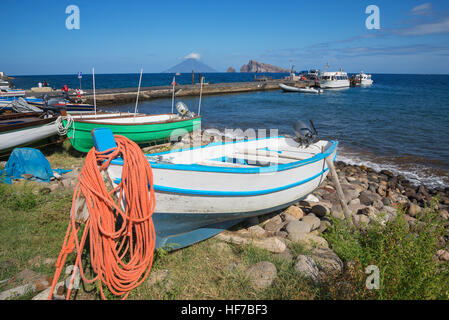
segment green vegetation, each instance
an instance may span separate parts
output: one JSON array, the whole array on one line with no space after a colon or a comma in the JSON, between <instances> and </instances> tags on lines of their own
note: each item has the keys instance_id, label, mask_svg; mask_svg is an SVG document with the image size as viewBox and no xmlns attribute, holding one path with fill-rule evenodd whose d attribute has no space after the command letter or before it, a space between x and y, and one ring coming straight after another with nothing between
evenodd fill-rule
<instances>
[{"instance_id":1,"label":"green vegetation","mask_svg":"<svg viewBox=\"0 0 449 320\"><path fill-rule=\"evenodd\" d=\"M365 231L356 230L343 221L335 220L333 226L325 236L336 253L344 260L353 262L353 269L344 277L349 277L352 286L350 298L393 299L449 299L449 266L448 262L438 263L434 257L443 244L442 239L447 233L437 211L430 209L435 207L435 201L410 225L404 217L404 210L400 209L398 215L390 222L383 226L379 223L371 223ZM380 288L376 290L367 290L364 285L366 277L365 268L370 265L374 265L379 268L380 280Z\"/></svg>"}]
</instances>

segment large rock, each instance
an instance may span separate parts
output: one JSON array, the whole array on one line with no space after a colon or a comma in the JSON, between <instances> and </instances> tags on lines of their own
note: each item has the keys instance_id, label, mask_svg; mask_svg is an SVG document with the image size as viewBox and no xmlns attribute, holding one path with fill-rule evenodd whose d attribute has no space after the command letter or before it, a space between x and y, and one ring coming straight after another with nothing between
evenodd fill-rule
<instances>
[{"instance_id":1,"label":"large rock","mask_svg":"<svg viewBox=\"0 0 449 320\"><path fill-rule=\"evenodd\" d=\"M302 218L302 221L310 225L311 227L311 231L318 229L320 226L320 219L315 216L316 215L310 214Z\"/></svg>"},{"instance_id":2,"label":"large rock","mask_svg":"<svg viewBox=\"0 0 449 320\"><path fill-rule=\"evenodd\" d=\"M318 217L323 217L329 214L330 214L330 209L325 205L321 203L319 203L313 206L312 205L311 212L314 214Z\"/></svg>"},{"instance_id":3,"label":"large rock","mask_svg":"<svg viewBox=\"0 0 449 320\"><path fill-rule=\"evenodd\" d=\"M375 219L377 216L379 212L378 213L377 209L371 206L367 206L369 207L365 207L358 210L357 213L359 215L364 215L371 219Z\"/></svg>"},{"instance_id":4,"label":"large rock","mask_svg":"<svg viewBox=\"0 0 449 320\"><path fill-rule=\"evenodd\" d=\"M289 74L290 70L278 67L273 65L262 63L252 60L250 60L248 64L242 65L241 69L240 67L240 72L262 73L270 73L274 72L277 73L281 73L285 72Z\"/></svg>"},{"instance_id":5,"label":"large rock","mask_svg":"<svg viewBox=\"0 0 449 320\"><path fill-rule=\"evenodd\" d=\"M224 232L215 236L216 239L230 243L241 245L246 245L251 244L259 248L267 250L274 253L280 253L285 251L287 247L283 241L276 237L272 237L261 239L253 239L240 236L235 234L231 234L226 232Z\"/></svg>"},{"instance_id":6,"label":"large rock","mask_svg":"<svg viewBox=\"0 0 449 320\"><path fill-rule=\"evenodd\" d=\"M412 203L411 202L407 211L408 215L410 215L412 217L416 217L421 213L422 209L421 207L415 204Z\"/></svg>"},{"instance_id":7,"label":"large rock","mask_svg":"<svg viewBox=\"0 0 449 320\"><path fill-rule=\"evenodd\" d=\"M341 187L343 191L346 202L348 202L359 197L360 193L360 191L350 184L342 184Z\"/></svg>"},{"instance_id":8,"label":"large rock","mask_svg":"<svg viewBox=\"0 0 449 320\"><path fill-rule=\"evenodd\" d=\"M288 234L288 238L293 241L300 241L304 234L310 233L311 229L311 225L305 222L301 221L291 221L286 224L285 229L286 230Z\"/></svg>"},{"instance_id":9,"label":"large rock","mask_svg":"<svg viewBox=\"0 0 449 320\"><path fill-rule=\"evenodd\" d=\"M275 265L270 262L266 261L262 261L251 266L246 270L245 274L250 281L253 288L257 290L260 290L268 288L270 286L277 276L277 271Z\"/></svg>"},{"instance_id":10,"label":"large rock","mask_svg":"<svg viewBox=\"0 0 449 320\"><path fill-rule=\"evenodd\" d=\"M358 214L353 217L353 220L356 226L360 229L365 229L368 224L369 224L370 220L368 217L362 214Z\"/></svg>"},{"instance_id":11,"label":"large rock","mask_svg":"<svg viewBox=\"0 0 449 320\"><path fill-rule=\"evenodd\" d=\"M256 238L261 238L265 236L266 232L263 228L258 225L254 225L248 228L247 229L251 235L252 236Z\"/></svg>"},{"instance_id":12,"label":"large rock","mask_svg":"<svg viewBox=\"0 0 449 320\"><path fill-rule=\"evenodd\" d=\"M381 201L381 197L376 193L367 190L362 192L361 193L359 197L361 204L366 205L364 206L369 206L373 205L376 200Z\"/></svg>"},{"instance_id":13,"label":"large rock","mask_svg":"<svg viewBox=\"0 0 449 320\"><path fill-rule=\"evenodd\" d=\"M322 237L321 236L310 233L302 235L299 241L304 244L308 247L319 247L328 248L329 246L328 242Z\"/></svg>"},{"instance_id":14,"label":"large rock","mask_svg":"<svg viewBox=\"0 0 449 320\"><path fill-rule=\"evenodd\" d=\"M294 217L299 220L303 218L304 214L303 210L300 208L296 206L291 206L285 210L284 213Z\"/></svg>"},{"instance_id":15,"label":"large rock","mask_svg":"<svg viewBox=\"0 0 449 320\"><path fill-rule=\"evenodd\" d=\"M342 272L343 268L343 263L341 259L336 255L334 251L328 248L316 248L311 251L310 255L316 263L318 267L318 269L327 275L338 275Z\"/></svg>"},{"instance_id":16,"label":"large rock","mask_svg":"<svg viewBox=\"0 0 449 320\"><path fill-rule=\"evenodd\" d=\"M305 277L315 282L318 282L319 278L319 271L318 267L316 263L311 257L304 255L299 255L296 260L294 267L296 271L303 275Z\"/></svg>"},{"instance_id":17,"label":"large rock","mask_svg":"<svg viewBox=\"0 0 449 320\"><path fill-rule=\"evenodd\" d=\"M283 226L284 225L282 219L278 214L267 221L264 225L264 229L267 231L272 232L276 232L280 230Z\"/></svg>"}]
</instances>

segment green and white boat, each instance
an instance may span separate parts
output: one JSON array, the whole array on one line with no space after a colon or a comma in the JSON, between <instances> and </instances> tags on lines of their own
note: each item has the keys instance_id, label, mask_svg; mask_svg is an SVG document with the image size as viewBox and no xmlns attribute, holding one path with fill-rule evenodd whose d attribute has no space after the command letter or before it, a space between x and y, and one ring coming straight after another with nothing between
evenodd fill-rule
<instances>
[{"instance_id":1,"label":"green and white boat","mask_svg":"<svg viewBox=\"0 0 449 320\"><path fill-rule=\"evenodd\" d=\"M92 129L105 127L110 128L113 134L122 135L126 137L140 145L146 145L180 137L188 133L201 128L201 116L186 117L176 114L159 114L155 115L127 113L100 113L94 114L90 114L81 114L61 117L62 124L73 147L80 152L88 152L94 145L91 133Z\"/></svg>"}]
</instances>

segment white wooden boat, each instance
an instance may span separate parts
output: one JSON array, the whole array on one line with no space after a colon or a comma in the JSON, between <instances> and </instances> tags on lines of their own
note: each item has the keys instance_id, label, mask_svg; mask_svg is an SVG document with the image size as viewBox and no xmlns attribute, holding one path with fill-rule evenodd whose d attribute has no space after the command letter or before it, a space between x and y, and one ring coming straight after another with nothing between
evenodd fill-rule
<instances>
[{"instance_id":1,"label":"white wooden boat","mask_svg":"<svg viewBox=\"0 0 449 320\"><path fill-rule=\"evenodd\" d=\"M55 123L56 118L45 117L44 113L34 112L27 113L9 114L0 116L0 153L6 153L15 147L27 145L50 137L57 134L57 127Z\"/></svg>"},{"instance_id":2,"label":"white wooden boat","mask_svg":"<svg viewBox=\"0 0 449 320\"><path fill-rule=\"evenodd\" d=\"M291 138L279 137L224 143L215 143L200 147L146 155L153 171L156 206L153 216L157 236L156 247L172 244L177 248L186 246L212 236L249 217L256 216L282 209L304 198L318 187L328 173L327 157L334 161L338 142L321 140L308 146L302 146ZM111 163L107 171L115 186L121 181L123 160L115 159ZM98 151L110 149L111 143L115 144L111 133L110 138L104 139L104 133L99 135L103 141L95 140ZM96 138L96 129L92 135Z\"/></svg>"},{"instance_id":3,"label":"white wooden boat","mask_svg":"<svg viewBox=\"0 0 449 320\"><path fill-rule=\"evenodd\" d=\"M280 83L279 86L280 88L287 92L292 92L311 93L321 93L324 91L321 89L317 89L309 87L301 88L290 86Z\"/></svg>"},{"instance_id":4,"label":"white wooden boat","mask_svg":"<svg viewBox=\"0 0 449 320\"><path fill-rule=\"evenodd\" d=\"M0 97L18 97L25 96L25 90L15 89L0 89Z\"/></svg>"}]
</instances>

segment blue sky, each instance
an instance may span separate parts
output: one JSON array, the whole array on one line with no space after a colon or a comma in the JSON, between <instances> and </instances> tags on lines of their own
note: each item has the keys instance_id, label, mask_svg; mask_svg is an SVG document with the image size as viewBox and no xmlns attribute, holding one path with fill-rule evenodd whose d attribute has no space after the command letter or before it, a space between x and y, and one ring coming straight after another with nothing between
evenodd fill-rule
<instances>
[{"instance_id":1,"label":"blue sky","mask_svg":"<svg viewBox=\"0 0 449 320\"><path fill-rule=\"evenodd\" d=\"M365 71L375 73L449 73L449 1L444 0L434 1L325 0L317 1L263 1L242 0L214 1L145 1L19 0L2 2L0 17L2 24L2 49L0 53L0 71L13 75L40 74L71 74L81 71L88 74L93 66L97 73L137 73L142 66L145 72L160 72L169 68L191 54L216 70L224 71L231 65L237 70L251 59L288 68L291 59L297 70L321 68L328 62L331 70L342 67L349 72ZM364 23L369 15L364 12L368 5L377 5L380 10L380 30L368 30ZM65 13L67 5L77 5L80 10L80 30L67 30L65 22L69 15Z\"/></svg>"}]
</instances>

